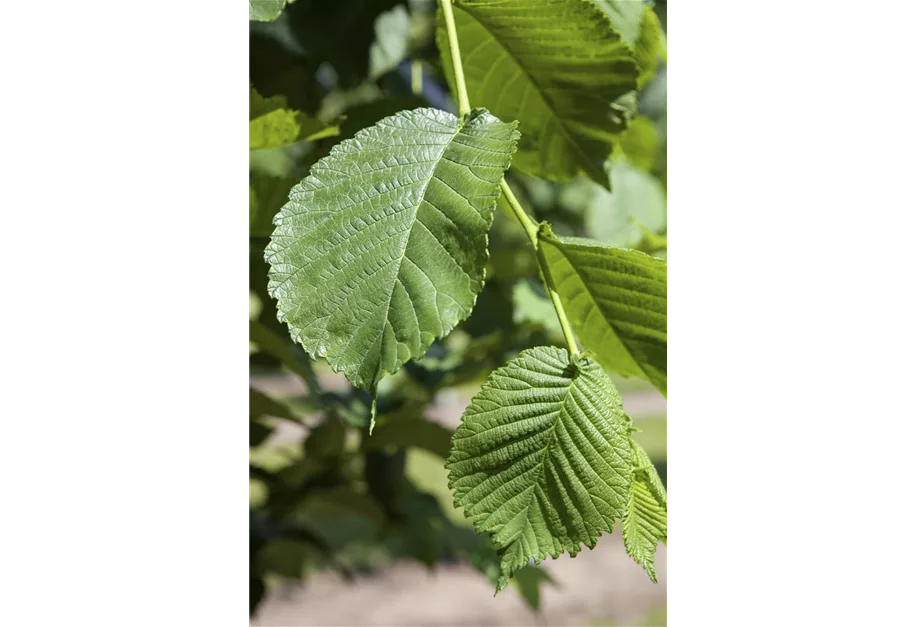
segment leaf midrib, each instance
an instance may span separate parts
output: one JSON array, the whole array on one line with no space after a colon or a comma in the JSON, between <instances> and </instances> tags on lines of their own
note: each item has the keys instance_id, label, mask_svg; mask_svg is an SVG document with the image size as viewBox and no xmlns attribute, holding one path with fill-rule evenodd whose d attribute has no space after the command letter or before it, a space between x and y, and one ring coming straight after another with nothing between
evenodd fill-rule
<instances>
[{"instance_id":1,"label":"leaf midrib","mask_svg":"<svg viewBox=\"0 0 917 627\"><path fill-rule=\"evenodd\" d=\"M541 451L541 459L538 465L537 479L534 481L525 505L522 510L525 514L525 520L529 525L529 509L536 490L541 482L545 479L545 464L549 455L548 451L556 442L556 430L558 423L562 420L562 416L567 400L571 393L576 381L575 377L566 388L564 396L557 404L557 417L550 429L549 441ZM521 531L513 537L512 542L517 542L522 532ZM578 373L577 377L582 376L582 373Z\"/></svg>"},{"instance_id":2,"label":"leaf midrib","mask_svg":"<svg viewBox=\"0 0 917 627\"><path fill-rule=\"evenodd\" d=\"M412 208L412 214L410 220L410 226L405 232L401 254L398 259L391 288L385 307L385 311L378 337L379 341L380 358L378 367L374 378L377 383L387 371L382 362L382 345L385 339L384 329L389 322L389 316L391 312L391 304L396 284L401 281L400 272L414 227L418 221L419 208L424 201L429 186L435 176L436 170L449 147L465 126L467 117L463 117L459 119L457 128L448 141L444 144L440 153L436 159L432 161L433 165L430 175L423 184L417 204ZM412 310L416 316L416 310L412 302ZM394 341L399 342L396 336Z\"/></svg>"}]
</instances>

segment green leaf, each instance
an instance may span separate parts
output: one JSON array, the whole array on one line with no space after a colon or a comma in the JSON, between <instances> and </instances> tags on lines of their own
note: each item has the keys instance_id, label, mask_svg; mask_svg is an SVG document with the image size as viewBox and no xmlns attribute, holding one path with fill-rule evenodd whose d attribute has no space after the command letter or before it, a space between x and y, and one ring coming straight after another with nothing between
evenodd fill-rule
<instances>
[{"instance_id":1,"label":"green leaf","mask_svg":"<svg viewBox=\"0 0 917 627\"><path fill-rule=\"evenodd\" d=\"M533 611L537 612L540 608L540 585L542 582L553 585L557 585L554 579L542 568L534 566L528 566L517 571L514 576L512 582L528 605Z\"/></svg>"},{"instance_id":2,"label":"green leaf","mask_svg":"<svg viewBox=\"0 0 917 627\"><path fill-rule=\"evenodd\" d=\"M250 86L250 150L274 148L291 144L303 140L315 140L338 134L338 126L326 127L320 120L311 117L302 112L288 109L284 96L276 96L264 99L254 88Z\"/></svg>"},{"instance_id":3,"label":"green leaf","mask_svg":"<svg viewBox=\"0 0 917 627\"><path fill-rule=\"evenodd\" d=\"M314 112L327 89L316 76L320 61L305 55L304 51L292 44L287 36L292 27L289 19L292 6L288 6L281 19L279 24L250 24L249 33L249 62L248 66L249 82L263 96L282 95L287 99L288 107L308 112Z\"/></svg>"},{"instance_id":4,"label":"green leaf","mask_svg":"<svg viewBox=\"0 0 917 627\"><path fill-rule=\"evenodd\" d=\"M638 116L632 120L627 130L621 135L616 143L616 149L626 156L635 167L648 172L652 171L656 163L660 145L659 134L652 120L644 116ZM615 176L613 164L612 176ZM613 186L613 191L617 191Z\"/></svg>"},{"instance_id":5,"label":"green leaf","mask_svg":"<svg viewBox=\"0 0 917 627\"><path fill-rule=\"evenodd\" d=\"M375 37L376 20L379 15L399 4L405 4L405 0L299 0L289 3L285 16L288 20L289 32L295 46L303 51L307 58L333 71L323 71L327 83L346 89L358 86L366 80L370 61L370 49Z\"/></svg>"},{"instance_id":6,"label":"green leaf","mask_svg":"<svg viewBox=\"0 0 917 627\"><path fill-rule=\"evenodd\" d=\"M263 443L271 434L274 428L252 418L250 421L250 447L256 447Z\"/></svg>"},{"instance_id":7,"label":"green leaf","mask_svg":"<svg viewBox=\"0 0 917 627\"><path fill-rule=\"evenodd\" d=\"M448 457L452 432L441 425L424 418L414 419L396 419L386 423L381 423L376 426L372 437L363 440L364 450L376 450L391 446L402 448L414 447L429 451L444 458Z\"/></svg>"},{"instance_id":8,"label":"green leaf","mask_svg":"<svg viewBox=\"0 0 917 627\"><path fill-rule=\"evenodd\" d=\"M666 261L636 251L612 248L587 239L554 236L549 228L541 227L540 243L549 265L551 274L573 329L585 348L596 353L596 358L608 369L619 374L644 378L666 395Z\"/></svg>"},{"instance_id":9,"label":"green leaf","mask_svg":"<svg viewBox=\"0 0 917 627\"><path fill-rule=\"evenodd\" d=\"M638 88L642 88L654 75L659 58L663 53L660 24L650 4L637 0L593 0L609 17L614 27L634 53L640 73L637 80Z\"/></svg>"},{"instance_id":10,"label":"green leaf","mask_svg":"<svg viewBox=\"0 0 917 627\"><path fill-rule=\"evenodd\" d=\"M267 396L254 388L250 388L250 417L270 416L298 421L298 419L287 406Z\"/></svg>"},{"instance_id":11,"label":"green leaf","mask_svg":"<svg viewBox=\"0 0 917 627\"><path fill-rule=\"evenodd\" d=\"M299 181L295 178L275 177L255 171L250 171L250 222L249 237L269 237L273 229L273 218L279 210L289 199L289 190Z\"/></svg>"},{"instance_id":12,"label":"green leaf","mask_svg":"<svg viewBox=\"0 0 917 627\"><path fill-rule=\"evenodd\" d=\"M523 172L556 181L569 180L580 170L602 185L608 185L604 164L615 134L621 131L626 123L624 116L612 113L612 104L636 88L637 67L632 52L613 28L608 17L597 6L583 0L505 0L498 2L479 0L455 0L454 12L468 94L472 104L488 107L498 118L519 120L522 137L513 166ZM437 41L448 80L453 81L452 66L444 20L441 9L438 16Z\"/></svg>"},{"instance_id":13,"label":"green leaf","mask_svg":"<svg viewBox=\"0 0 917 627\"><path fill-rule=\"evenodd\" d=\"M654 232L662 231L666 224L666 192L659 180L622 159L613 159L611 163L610 177L613 192L593 185L594 195L586 211L585 224L590 236L610 246L635 248L645 236L641 224Z\"/></svg>"},{"instance_id":14,"label":"green leaf","mask_svg":"<svg viewBox=\"0 0 917 627\"><path fill-rule=\"evenodd\" d=\"M275 357L296 374L307 381L312 377L302 361L306 356L299 357L295 354L293 346L288 345L288 341L257 321L250 321L250 341L256 344L262 351Z\"/></svg>"},{"instance_id":15,"label":"green leaf","mask_svg":"<svg viewBox=\"0 0 917 627\"><path fill-rule=\"evenodd\" d=\"M398 64L408 56L412 22L407 10L403 5L399 5L377 16L374 26L376 37L370 49L369 74L369 80L375 80L398 66Z\"/></svg>"},{"instance_id":16,"label":"green leaf","mask_svg":"<svg viewBox=\"0 0 917 627\"><path fill-rule=\"evenodd\" d=\"M651 461L646 453L636 442L632 442L633 446L635 471L628 496L627 513L622 523L623 536L626 552L639 564L643 566L652 581L657 582L654 560L658 542L667 540L667 514L666 491Z\"/></svg>"},{"instance_id":17,"label":"green leaf","mask_svg":"<svg viewBox=\"0 0 917 627\"><path fill-rule=\"evenodd\" d=\"M624 414L620 396L599 364L588 356L578 356L571 360L566 350L552 347L528 349L493 373L466 410L452 441L452 450L446 464L457 508L461 506L478 531L490 533L501 555L501 573L496 590L503 589L513 573L533 559L538 563L548 555L556 557L565 550L575 557L583 543L592 549L601 533L612 530L615 520L624 517L633 465L629 434L630 419Z\"/></svg>"},{"instance_id":18,"label":"green leaf","mask_svg":"<svg viewBox=\"0 0 917 627\"><path fill-rule=\"evenodd\" d=\"M428 108L399 112L335 147L330 155L313 166L312 173L291 191L291 200L275 218L276 228L264 254L270 265L268 292L278 300L278 317L289 325L292 337L312 356L325 356L335 371L342 371L353 384L373 391L384 374L396 372L408 359L420 357L435 339L443 337L470 313L484 281L484 268L487 258L487 233L491 224L500 181L509 164L518 138L514 123L504 123L480 108L461 120L446 112Z\"/></svg>"},{"instance_id":19,"label":"green leaf","mask_svg":"<svg viewBox=\"0 0 917 627\"><path fill-rule=\"evenodd\" d=\"M325 460L339 457L344 453L346 441L347 430L343 423L333 416L328 416L326 420L310 430L309 434L305 442L304 448L307 458Z\"/></svg>"},{"instance_id":20,"label":"green leaf","mask_svg":"<svg viewBox=\"0 0 917 627\"><path fill-rule=\"evenodd\" d=\"M550 299L545 295L536 291L528 280L521 280L514 285L513 292L513 321L517 324L529 322L544 328L551 333L553 338L563 341L562 330L553 305Z\"/></svg>"},{"instance_id":21,"label":"green leaf","mask_svg":"<svg viewBox=\"0 0 917 627\"><path fill-rule=\"evenodd\" d=\"M250 21L274 21L279 17L283 10L287 0L249 0L250 10Z\"/></svg>"}]
</instances>

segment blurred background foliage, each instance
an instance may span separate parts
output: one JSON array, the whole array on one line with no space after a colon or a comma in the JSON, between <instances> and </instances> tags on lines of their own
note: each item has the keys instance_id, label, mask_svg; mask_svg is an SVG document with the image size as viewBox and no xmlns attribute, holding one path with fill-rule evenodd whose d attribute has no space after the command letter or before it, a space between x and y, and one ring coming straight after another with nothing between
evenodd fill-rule
<instances>
[{"instance_id":1,"label":"blurred background foliage","mask_svg":"<svg viewBox=\"0 0 917 627\"><path fill-rule=\"evenodd\" d=\"M373 436L368 435L370 398L320 362L312 362L277 320L274 301L267 296L267 266L262 257L275 214L286 201L291 188L336 144L399 110L428 106L457 112L434 42L436 0L292 0L252 0L250 31L250 373L250 584L253 615L268 589L285 580L304 580L317 571L333 570L347 580L400 560L415 560L431 568L440 563L468 562L486 578L495 579L499 559L485 536L476 535L452 502L443 465L460 412L490 372L527 347L564 343L552 308L544 293L526 236L501 198L491 233L486 285L471 316L419 360L408 362L398 373L383 380L379 392L379 419ZM509 171L507 180L525 207L539 220L548 220L557 234L590 237L614 246L633 248L664 258L666 249L666 131L665 2L652 5L632 1L658 20L660 45L636 101L628 130L619 137L606 162L612 192L583 176L566 184L549 182ZM665 479L665 414L640 419L642 441ZM531 607L538 609L540 586L551 582L545 570L531 565L519 572L512 584ZM647 383L613 377L627 402L627 393L655 393Z\"/></svg>"}]
</instances>

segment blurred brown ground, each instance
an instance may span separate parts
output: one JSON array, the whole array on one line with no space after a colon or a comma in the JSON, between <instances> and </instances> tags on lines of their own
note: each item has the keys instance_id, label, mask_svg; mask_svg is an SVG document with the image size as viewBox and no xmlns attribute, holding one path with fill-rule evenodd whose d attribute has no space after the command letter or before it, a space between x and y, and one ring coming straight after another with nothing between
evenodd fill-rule
<instances>
[{"instance_id":1,"label":"blurred brown ground","mask_svg":"<svg viewBox=\"0 0 917 627\"><path fill-rule=\"evenodd\" d=\"M370 575L361 575L350 585L330 572L311 576L303 585L291 584L269 591L251 625L259 627L298 626L360 627L365 626L572 626L659 627L666 624L666 545L659 544L656 559L658 583L654 585L639 566L625 553L619 529L601 538L593 551L587 549L571 560L568 554L541 563L558 585L542 584L540 613L533 613L514 588L508 588L494 598L492 585L479 573L467 565L442 565L431 571L416 563L399 562ZM622 393L625 409L639 426L641 416L666 414L666 400L655 391ZM470 397L450 392L430 408L430 418L455 428ZM282 396L302 392L301 383L292 378L252 378L252 385L267 393ZM274 435L279 440L300 439L305 432L288 423L288 432ZM322 384L332 390L339 382L323 379Z\"/></svg>"}]
</instances>

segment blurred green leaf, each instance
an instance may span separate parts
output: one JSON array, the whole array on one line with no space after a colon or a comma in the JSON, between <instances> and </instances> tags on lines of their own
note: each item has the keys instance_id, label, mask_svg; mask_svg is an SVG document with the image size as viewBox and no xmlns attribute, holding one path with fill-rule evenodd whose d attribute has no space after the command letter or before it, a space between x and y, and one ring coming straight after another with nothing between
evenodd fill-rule
<instances>
[{"instance_id":1,"label":"blurred green leaf","mask_svg":"<svg viewBox=\"0 0 917 627\"><path fill-rule=\"evenodd\" d=\"M644 116L639 116L633 119L628 129L620 135L616 143L616 149L630 160L635 167L648 172L652 171L656 163L660 145L659 135L652 120ZM616 191L613 186L612 192Z\"/></svg>"},{"instance_id":2,"label":"blurred green leaf","mask_svg":"<svg viewBox=\"0 0 917 627\"><path fill-rule=\"evenodd\" d=\"M286 3L286 0L249 0L250 10L250 20L261 21L274 21L280 16Z\"/></svg>"},{"instance_id":3,"label":"blurred green leaf","mask_svg":"<svg viewBox=\"0 0 917 627\"><path fill-rule=\"evenodd\" d=\"M514 577L512 583L532 610L536 612L540 610L540 586L542 583L546 584L557 585L554 580L543 568L533 565L529 565L516 572Z\"/></svg>"},{"instance_id":4,"label":"blurred green leaf","mask_svg":"<svg viewBox=\"0 0 917 627\"><path fill-rule=\"evenodd\" d=\"M320 63L325 62L333 68L333 82L338 86L346 88L356 86L366 79L369 72L370 50L376 35L375 27L377 16L401 4L401 0L296 0L287 7L285 15L290 25L290 31L297 43L309 57Z\"/></svg>"},{"instance_id":5,"label":"blurred green leaf","mask_svg":"<svg viewBox=\"0 0 917 627\"><path fill-rule=\"evenodd\" d=\"M597 186L592 187L593 195L586 212L585 222L589 236L605 244L615 247L633 247L643 240L644 236L640 223L654 232L661 232L666 226L666 193L660 182L650 174L636 168L625 160L617 159L611 161L611 177L613 191L609 192Z\"/></svg>"},{"instance_id":6,"label":"blurred green leaf","mask_svg":"<svg viewBox=\"0 0 917 627\"><path fill-rule=\"evenodd\" d=\"M308 458L323 460L340 457L344 452L346 433L346 429L342 422L330 415L327 419L311 430L305 442L305 451Z\"/></svg>"},{"instance_id":7,"label":"blurred green leaf","mask_svg":"<svg viewBox=\"0 0 917 627\"><path fill-rule=\"evenodd\" d=\"M444 458L448 456L452 432L439 424L424 418L411 418L407 419L395 419L384 423L378 422L373 435L363 441L364 450L376 450L391 446L402 448L414 447L429 451Z\"/></svg>"},{"instance_id":8,"label":"blurred green leaf","mask_svg":"<svg viewBox=\"0 0 917 627\"><path fill-rule=\"evenodd\" d=\"M529 322L547 329L554 338L562 340L563 336L554 307L549 298L541 291L537 291L532 282L524 280L516 283L513 292L514 314L514 322L518 324Z\"/></svg>"},{"instance_id":9,"label":"blurred green leaf","mask_svg":"<svg viewBox=\"0 0 917 627\"><path fill-rule=\"evenodd\" d=\"M250 422L250 447L256 447L263 443L271 434L274 431L272 427L256 420L252 419Z\"/></svg>"},{"instance_id":10,"label":"blurred green leaf","mask_svg":"<svg viewBox=\"0 0 917 627\"><path fill-rule=\"evenodd\" d=\"M298 422L300 421L292 412L289 407L269 397L263 393L255 389L250 387L250 392L249 411L250 415L255 417L268 416L284 418Z\"/></svg>"},{"instance_id":11,"label":"blurred green leaf","mask_svg":"<svg viewBox=\"0 0 917 627\"><path fill-rule=\"evenodd\" d=\"M255 171L250 171L250 224L249 233L251 237L269 237L273 230L272 220L280 209L289 199L289 191L299 180L292 177L274 177Z\"/></svg>"},{"instance_id":12,"label":"blurred green leaf","mask_svg":"<svg viewBox=\"0 0 917 627\"><path fill-rule=\"evenodd\" d=\"M313 513L320 511L329 512L344 512L348 514L357 515L371 521L375 524L382 525L384 514L376 502L367 494L355 491L351 486L338 486L333 488L329 488L313 491L309 497L309 511Z\"/></svg>"},{"instance_id":13,"label":"blurred green leaf","mask_svg":"<svg viewBox=\"0 0 917 627\"><path fill-rule=\"evenodd\" d=\"M338 134L338 126L327 126L318 119L311 117L300 111L288 109L286 98L279 96L264 98L250 85L250 150L277 148L303 140L314 140Z\"/></svg>"},{"instance_id":14,"label":"blurred green leaf","mask_svg":"<svg viewBox=\"0 0 917 627\"><path fill-rule=\"evenodd\" d=\"M319 81L317 75L319 63L316 59L308 57L300 47L291 44L287 32L288 15L273 23L250 23L249 42L249 82L264 97L281 95L286 98L288 108L302 111L311 115L315 114L322 99L327 90Z\"/></svg>"},{"instance_id":15,"label":"blurred green leaf","mask_svg":"<svg viewBox=\"0 0 917 627\"><path fill-rule=\"evenodd\" d=\"M375 39L370 49L369 77L372 81L392 70L408 56L412 22L407 10L403 5L398 5L376 17L375 26Z\"/></svg>"},{"instance_id":16,"label":"blurred green leaf","mask_svg":"<svg viewBox=\"0 0 917 627\"><path fill-rule=\"evenodd\" d=\"M308 359L302 349L257 321L251 320L250 325L249 339L263 351L277 358L294 373L308 381L311 377L311 374L305 365Z\"/></svg>"}]
</instances>

